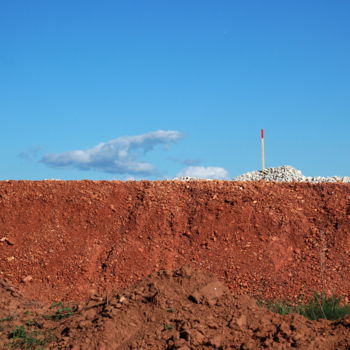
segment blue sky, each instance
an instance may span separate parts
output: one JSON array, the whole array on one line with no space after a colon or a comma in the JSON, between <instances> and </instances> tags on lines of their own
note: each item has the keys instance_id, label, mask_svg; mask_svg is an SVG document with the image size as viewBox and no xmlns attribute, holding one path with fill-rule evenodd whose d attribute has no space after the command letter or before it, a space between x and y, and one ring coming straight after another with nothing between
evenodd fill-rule
<instances>
[{"instance_id":1,"label":"blue sky","mask_svg":"<svg viewBox=\"0 0 350 350\"><path fill-rule=\"evenodd\" d=\"M292 165L308 176L350 175L349 151L350 147L350 2L346 0L146 0L83 0L0 0L0 90L1 152L0 179L150 179L172 178L179 174L229 178L260 168L260 129L265 128L266 166Z\"/></svg>"}]
</instances>

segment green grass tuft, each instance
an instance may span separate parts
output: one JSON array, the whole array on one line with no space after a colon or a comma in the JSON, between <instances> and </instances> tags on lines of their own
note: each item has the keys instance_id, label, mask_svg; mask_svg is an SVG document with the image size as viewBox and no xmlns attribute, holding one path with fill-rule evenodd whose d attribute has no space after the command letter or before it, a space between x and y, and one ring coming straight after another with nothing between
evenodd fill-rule
<instances>
[{"instance_id":1,"label":"green grass tuft","mask_svg":"<svg viewBox=\"0 0 350 350\"><path fill-rule=\"evenodd\" d=\"M39 350L43 349L48 342L52 340L52 335L46 335L42 332L28 332L24 326L16 326L15 330L8 337L13 340L6 345L9 349L22 349ZM37 338L37 336L45 337L42 339Z\"/></svg>"},{"instance_id":2,"label":"green grass tuft","mask_svg":"<svg viewBox=\"0 0 350 350\"><path fill-rule=\"evenodd\" d=\"M173 325L171 324L164 324L164 329L165 331L172 330L173 329Z\"/></svg>"},{"instance_id":3,"label":"green grass tuft","mask_svg":"<svg viewBox=\"0 0 350 350\"><path fill-rule=\"evenodd\" d=\"M11 321L15 318L11 315L8 316L4 318L1 318L0 321L1 322Z\"/></svg>"},{"instance_id":4,"label":"green grass tuft","mask_svg":"<svg viewBox=\"0 0 350 350\"><path fill-rule=\"evenodd\" d=\"M283 315L285 315L293 313L297 313L311 320L325 319L330 320L336 320L344 317L350 313L350 306L341 304L341 299L335 296L328 297L323 293L314 293L310 299L308 303L304 304L301 302L295 305L291 304L287 302L279 301L280 302L262 301L263 300L258 301L258 305L263 306L273 312Z\"/></svg>"},{"instance_id":5,"label":"green grass tuft","mask_svg":"<svg viewBox=\"0 0 350 350\"><path fill-rule=\"evenodd\" d=\"M58 302L60 303L53 303L50 307L50 309L57 308L57 309L54 314L50 315L44 315L43 318L46 319L50 319L55 321L59 321L72 315L73 314L73 310L69 307L65 307L62 302Z\"/></svg>"}]
</instances>

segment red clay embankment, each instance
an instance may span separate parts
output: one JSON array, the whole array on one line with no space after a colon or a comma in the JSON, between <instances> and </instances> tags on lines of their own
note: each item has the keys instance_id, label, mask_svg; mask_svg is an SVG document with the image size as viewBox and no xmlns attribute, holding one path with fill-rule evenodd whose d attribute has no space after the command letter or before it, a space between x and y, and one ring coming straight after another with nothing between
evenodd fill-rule
<instances>
[{"instance_id":1,"label":"red clay embankment","mask_svg":"<svg viewBox=\"0 0 350 350\"><path fill-rule=\"evenodd\" d=\"M83 300L96 291L102 293L127 286L153 272L163 269L173 270L186 264L212 272L228 285L234 293L277 298L290 298L322 290L342 296L349 302L350 293L350 184L327 184L209 181L110 182L98 181L1 181L0 189L0 279L8 279L28 297L45 301L60 300Z\"/></svg>"}]
</instances>

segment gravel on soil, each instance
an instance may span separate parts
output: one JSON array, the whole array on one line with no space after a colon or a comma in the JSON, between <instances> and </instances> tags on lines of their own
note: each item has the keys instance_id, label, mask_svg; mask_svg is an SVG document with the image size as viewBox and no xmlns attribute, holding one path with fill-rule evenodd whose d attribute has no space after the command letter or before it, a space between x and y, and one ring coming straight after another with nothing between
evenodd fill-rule
<instances>
[{"instance_id":1,"label":"gravel on soil","mask_svg":"<svg viewBox=\"0 0 350 350\"><path fill-rule=\"evenodd\" d=\"M294 168L292 166L284 165L284 166L268 168L263 171L256 171L248 172L237 177L232 180L237 181L265 181L288 182L308 182L313 183L336 182L350 182L350 177L345 176L343 177L338 176L326 177L319 177L321 176L313 177L307 177L303 175L301 171Z\"/></svg>"}]
</instances>

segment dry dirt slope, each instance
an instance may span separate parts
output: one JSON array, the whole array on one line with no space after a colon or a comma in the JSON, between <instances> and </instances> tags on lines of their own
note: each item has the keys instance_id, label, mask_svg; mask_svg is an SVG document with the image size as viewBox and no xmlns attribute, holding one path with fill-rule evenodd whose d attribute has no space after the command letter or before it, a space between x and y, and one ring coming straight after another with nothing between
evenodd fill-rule
<instances>
[{"instance_id":1,"label":"dry dirt slope","mask_svg":"<svg viewBox=\"0 0 350 350\"><path fill-rule=\"evenodd\" d=\"M250 183L223 181L104 182L84 181L2 181L0 187L0 277L8 280L21 290L26 297L47 301L82 300L97 292L102 293L129 285L153 272L162 269L172 270L189 263L198 268L211 271L229 286L236 295L245 294L268 297L288 298L324 289L328 292L350 298L350 184L265 183Z\"/></svg>"},{"instance_id":2,"label":"dry dirt slope","mask_svg":"<svg viewBox=\"0 0 350 350\"><path fill-rule=\"evenodd\" d=\"M81 303L76 307L72 307L73 314L66 318L56 317L66 315L57 308L61 307L29 303L6 284L0 282L0 349L10 349L95 350L186 350L217 349L222 350L243 349L256 349L345 350L350 348L350 316L344 319L335 321L309 321L299 315L281 316L265 310L257 306L253 299L247 296L233 296L223 284L213 275L194 270L187 266L173 272L163 271L153 274L127 289L106 297L96 296L86 303ZM15 326L20 327L16 335Z\"/></svg>"}]
</instances>

